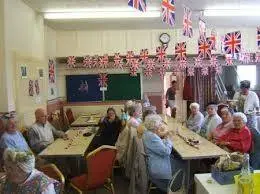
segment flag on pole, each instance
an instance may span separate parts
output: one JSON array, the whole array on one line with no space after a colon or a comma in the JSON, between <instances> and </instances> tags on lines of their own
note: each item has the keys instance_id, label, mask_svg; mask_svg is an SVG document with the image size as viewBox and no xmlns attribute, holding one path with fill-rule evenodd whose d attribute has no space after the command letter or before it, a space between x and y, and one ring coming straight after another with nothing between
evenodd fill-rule
<instances>
[{"instance_id":1,"label":"flag on pole","mask_svg":"<svg viewBox=\"0 0 260 194\"><path fill-rule=\"evenodd\" d=\"M198 57L203 59L207 58L211 58L211 40L208 38L204 39L201 37L200 39L199 37L198 46Z\"/></svg>"},{"instance_id":2,"label":"flag on pole","mask_svg":"<svg viewBox=\"0 0 260 194\"><path fill-rule=\"evenodd\" d=\"M175 46L175 52L176 58L174 58L178 61L187 60L186 51L186 42L179 42L181 43L177 43Z\"/></svg>"}]
</instances>

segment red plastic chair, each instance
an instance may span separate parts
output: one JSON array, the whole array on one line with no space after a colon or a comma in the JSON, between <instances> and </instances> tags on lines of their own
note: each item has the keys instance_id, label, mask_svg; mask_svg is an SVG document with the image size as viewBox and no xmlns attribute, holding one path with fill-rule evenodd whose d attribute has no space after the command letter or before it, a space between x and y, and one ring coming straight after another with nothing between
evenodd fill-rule
<instances>
[{"instance_id":1,"label":"red plastic chair","mask_svg":"<svg viewBox=\"0 0 260 194\"><path fill-rule=\"evenodd\" d=\"M66 116L69 122L69 124L72 124L75 120L75 118L74 118L72 110L69 108L66 110Z\"/></svg>"},{"instance_id":2,"label":"red plastic chair","mask_svg":"<svg viewBox=\"0 0 260 194\"><path fill-rule=\"evenodd\" d=\"M117 147L104 145L98 148L92 152L88 154L86 158L88 171L87 173L77 177L72 178L71 181L70 185L76 190L80 193L84 193L90 190L96 190L97 188L104 187L113 194L115 194L112 178L113 167L115 160L116 156L116 152L117 152L116 148Z\"/></svg>"}]
</instances>

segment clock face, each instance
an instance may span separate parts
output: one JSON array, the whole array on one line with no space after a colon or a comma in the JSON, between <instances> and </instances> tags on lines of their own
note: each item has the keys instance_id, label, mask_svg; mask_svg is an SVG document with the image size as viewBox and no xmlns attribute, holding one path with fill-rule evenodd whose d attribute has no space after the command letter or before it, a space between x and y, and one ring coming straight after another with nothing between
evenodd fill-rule
<instances>
[{"instance_id":1,"label":"clock face","mask_svg":"<svg viewBox=\"0 0 260 194\"><path fill-rule=\"evenodd\" d=\"M161 43L165 44L169 43L170 39L170 35L166 33L162 33L160 36L159 41L160 39Z\"/></svg>"}]
</instances>

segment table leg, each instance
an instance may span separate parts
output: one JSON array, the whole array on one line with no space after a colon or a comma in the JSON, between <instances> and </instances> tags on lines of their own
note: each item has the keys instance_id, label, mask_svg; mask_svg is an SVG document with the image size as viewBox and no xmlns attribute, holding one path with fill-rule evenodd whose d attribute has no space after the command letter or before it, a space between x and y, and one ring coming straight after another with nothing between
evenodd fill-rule
<instances>
[{"instance_id":1,"label":"table leg","mask_svg":"<svg viewBox=\"0 0 260 194\"><path fill-rule=\"evenodd\" d=\"M186 179L186 192L184 193L189 194L190 186L190 160L187 160L187 164Z\"/></svg>"}]
</instances>

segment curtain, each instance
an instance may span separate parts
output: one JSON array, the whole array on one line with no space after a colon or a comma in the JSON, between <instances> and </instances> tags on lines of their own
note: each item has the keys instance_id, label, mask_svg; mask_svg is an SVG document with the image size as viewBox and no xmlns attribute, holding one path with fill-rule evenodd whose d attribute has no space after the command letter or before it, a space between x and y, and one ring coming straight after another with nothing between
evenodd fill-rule
<instances>
[{"instance_id":1,"label":"curtain","mask_svg":"<svg viewBox=\"0 0 260 194\"><path fill-rule=\"evenodd\" d=\"M209 68L209 72L208 76L203 76L201 73L201 69L196 68L195 71L195 75L191 77L190 76L189 82L191 83L189 83L192 89L193 95L193 101L198 103L200 104L200 108L202 111L206 109L207 104L210 102L216 102L217 98L216 97L216 76L214 70L211 68Z\"/></svg>"}]
</instances>

